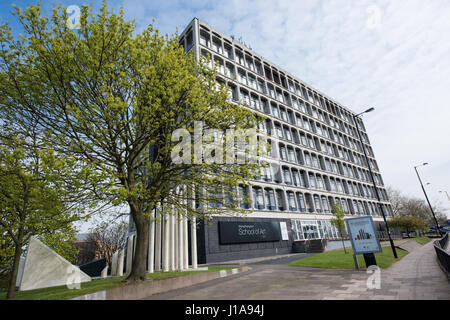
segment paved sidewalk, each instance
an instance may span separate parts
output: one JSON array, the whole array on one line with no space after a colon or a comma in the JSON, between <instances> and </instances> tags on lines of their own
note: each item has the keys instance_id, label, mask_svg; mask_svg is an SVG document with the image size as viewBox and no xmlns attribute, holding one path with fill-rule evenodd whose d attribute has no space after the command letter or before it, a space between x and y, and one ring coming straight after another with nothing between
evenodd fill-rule
<instances>
[{"instance_id":1,"label":"paved sidewalk","mask_svg":"<svg viewBox=\"0 0 450 320\"><path fill-rule=\"evenodd\" d=\"M376 300L411 299L450 300L450 286L446 276L438 265L432 242L422 246L405 242L400 244L413 251L389 268L381 270L381 289L367 289L367 280L372 275L364 271L319 269L299 267L289 267L284 264L289 259L296 260L295 256L282 258L283 264L276 264L274 260L252 264L252 270L224 279L218 279L206 283L146 298L154 300L167 299L218 300L251 300L255 299L282 300L318 300L327 299L344 300L351 299Z\"/></svg>"},{"instance_id":2,"label":"paved sidewalk","mask_svg":"<svg viewBox=\"0 0 450 320\"><path fill-rule=\"evenodd\" d=\"M263 263L268 262L270 265L271 261L282 259L286 259L294 257L297 258L293 260L304 258L315 254L317 253L291 253L289 254L285 254L273 256L260 257L256 258L242 259L223 262L219 262L208 264L202 265L200 266L217 265L228 265L232 266L239 265L239 266L244 265L251 265L257 263ZM394 242L395 246L401 247L402 245L411 241L417 244L417 242L410 240L395 240ZM390 245L389 241L381 242L381 246L385 247ZM409 251L406 247L403 249ZM346 248L351 248L347 246ZM342 249L341 247L337 249Z\"/></svg>"},{"instance_id":3,"label":"paved sidewalk","mask_svg":"<svg viewBox=\"0 0 450 320\"><path fill-rule=\"evenodd\" d=\"M357 299L390 300L396 299L405 300L450 300L450 287L447 277L439 267L432 241L422 246L411 241L399 246L412 251L402 259L387 269L381 271L381 289L375 289L371 290L367 289L367 278L355 276L351 281L353 283L342 285L342 289L333 291L332 294L324 296L324 299L333 299L337 297L346 299L349 295L360 294Z\"/></svg>"}]
</instances>

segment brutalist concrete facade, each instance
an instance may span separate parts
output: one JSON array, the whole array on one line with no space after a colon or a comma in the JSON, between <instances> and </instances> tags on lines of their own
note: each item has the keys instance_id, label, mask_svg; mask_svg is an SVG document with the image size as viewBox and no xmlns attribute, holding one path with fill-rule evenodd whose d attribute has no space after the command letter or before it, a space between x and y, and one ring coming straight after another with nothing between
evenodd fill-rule
<instances>
[{"instance_id":1,"label":"brutalist concrete facade","mask_svg":"<svg viewBox=\"0 0 450 320\"><path fill-rule=\"evenodd\" d=\"M201 225L198 231L198 245L199 261L212 262L255 257L289 252L293 242L308 239L336 239L340 236L330 222L333 206L339 202L349 218L362 215L371 215L378 230L383 230L382 207L387 217L394 215L383 182L363 121L353 119L354 112L258 54L242 41L224 34L205 22L194 18L180 35L180 43L188 53L192 51L198 59L206 59L212 67L218 66L218 81L229 88L231 101L244 102L249 109L265 116L267 120L262 129L269 136L272 149L271 154L261 157L260 161L269 164L265 169L262 165L261 177L250 185L241 186L235 191L238 197L249 195L252 200L251 206L252 212L247 219L286 222L290 240L270 243L251 243L227 245L220 245L217 223L227 217L214 217L210 226ZM373 184L369 175L369 165L373 172L382 201L378 202ZM357 125L360 130L369 161L367 163L357 132ZM245 209L247 204L240 204Z\"/></svg>"}]
</instances>

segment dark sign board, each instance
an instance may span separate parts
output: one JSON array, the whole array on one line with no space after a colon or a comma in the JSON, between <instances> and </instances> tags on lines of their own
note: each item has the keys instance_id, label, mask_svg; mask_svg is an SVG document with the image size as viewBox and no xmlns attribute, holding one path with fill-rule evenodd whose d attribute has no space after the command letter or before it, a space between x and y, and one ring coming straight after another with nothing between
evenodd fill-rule
<instances>
[{"instance_id":1,"label":"dark sign board","mask_svg":"<svg viewBox=\"0 0 450 320\"><path fill-rule=\"evenodd\" d=\"M233 222L219 221L219 234L220 244L254 243L255 242L269 242L280 241L281 239L280 222Z\"/></svg>"}]
</instances>

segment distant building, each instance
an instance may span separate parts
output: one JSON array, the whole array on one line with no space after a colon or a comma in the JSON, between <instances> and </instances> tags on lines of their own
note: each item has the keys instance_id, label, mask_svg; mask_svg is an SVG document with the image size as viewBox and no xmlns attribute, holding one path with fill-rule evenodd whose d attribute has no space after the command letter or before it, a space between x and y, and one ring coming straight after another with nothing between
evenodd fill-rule
<instances>
[{"instance_id":1,"label":"distant building","mask_svg":"<svg viewBox=\"0 0 450 320\"><path fill-rule=\"evenodd\" d=\"M76 234L76 245L79 250L79 252L75 262L75 265L80 265L88 262L92 260L96 257L97 247L97 245L95 241L89 240L89 234L87 233Z\"/></svg>"}]
</instances>

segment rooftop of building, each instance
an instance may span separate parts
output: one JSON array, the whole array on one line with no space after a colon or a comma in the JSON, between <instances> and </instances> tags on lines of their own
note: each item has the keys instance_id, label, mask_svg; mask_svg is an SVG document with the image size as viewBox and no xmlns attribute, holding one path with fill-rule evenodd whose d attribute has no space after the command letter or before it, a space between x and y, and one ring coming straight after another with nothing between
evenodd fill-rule
<instances>
[{"instance_id":1,"label":"rooftop of building","mask_svg":"<svg viewBox=\"0 0 450 320\"><path fill-rule=\"evenodd\" d=\"M207 22L196 17L194 17L186 26L180 35L180 38L186 32L191 24L194 20L198 20L202 25L207 27L209 30L218 34L229 42L239 47L245 47L245 51L249 52L253 56L268 64L279 71L283 73L287 76L297 81L301 84L315 92L319 94L331 102L334 103L348 112L353 115L357 113L327 95L326 94L310 85L296 76L287 71L283 68L272 62L266 58L240 42L222 32L223 31L218 30ZM361 122L364 120L360 118Z\"/></svg>"}]
</instances>

